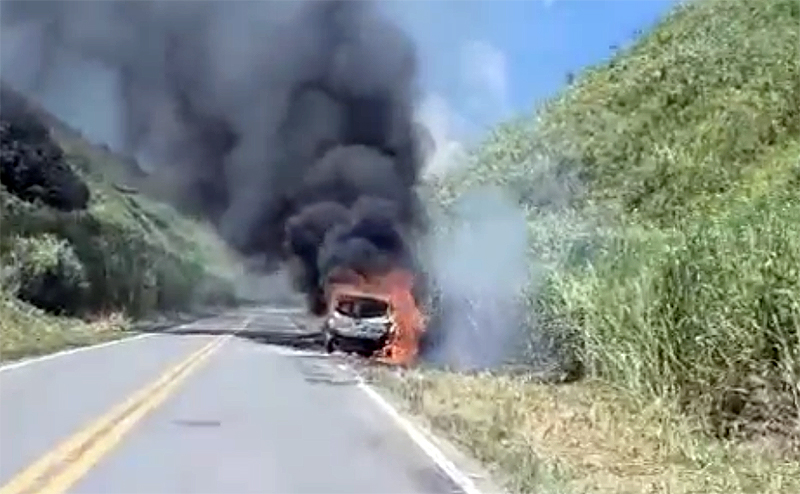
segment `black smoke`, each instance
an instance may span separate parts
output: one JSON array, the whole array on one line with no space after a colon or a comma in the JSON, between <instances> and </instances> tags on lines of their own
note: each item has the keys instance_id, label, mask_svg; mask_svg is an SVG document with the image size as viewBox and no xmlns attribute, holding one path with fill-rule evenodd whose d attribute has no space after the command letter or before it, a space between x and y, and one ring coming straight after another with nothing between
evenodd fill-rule
<instances>
[{"instance_id":1,"label":"black smoke","mask_svg":"<svg viewBox=\"0 0 800 494\"><path fill-rule=\"evenodd\" d=\"M363 1L243 2L117 0L111 1L54 2L2 1L2 27L35 31L37 43L20 47L23 57L38 64L28 90L59 84L54 67L68 58L94 62L115 75L119 96L117 112L123 123L123 152L146 157L158 167L153 176L167 168L176 177L174 199L180 207L211 219L228 242L243 254L273 261L294 261L297 286L319 310L320 281L335 267L347 266L362 271L382 269L395 263L411 266L408 239L423 227L423 213L415 192L425 146L430 146L430 134L412 120L416 91L416 52L409 38L381 12L378 4Z\"/></svg>"}]
</instances>

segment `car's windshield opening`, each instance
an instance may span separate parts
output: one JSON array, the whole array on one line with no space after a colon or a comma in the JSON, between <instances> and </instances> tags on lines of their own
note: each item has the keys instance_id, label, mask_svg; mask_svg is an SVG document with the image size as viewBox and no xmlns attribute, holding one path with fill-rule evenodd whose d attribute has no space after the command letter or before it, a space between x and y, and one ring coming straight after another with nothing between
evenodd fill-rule
<instances>
[{"instance_id":1,"label":"car's windshield opening","mask_svg":"<svg viewBox=\"0 0 800 494\"><path fill-rule=\"evenodd\" d=\"M348 317L357 318L368 318L385 316L388 311L389 307L385 301L378 299L367 297L348 296L340 299L336 306L336 311L340 314Z\"/></svg>"}]
</instances>

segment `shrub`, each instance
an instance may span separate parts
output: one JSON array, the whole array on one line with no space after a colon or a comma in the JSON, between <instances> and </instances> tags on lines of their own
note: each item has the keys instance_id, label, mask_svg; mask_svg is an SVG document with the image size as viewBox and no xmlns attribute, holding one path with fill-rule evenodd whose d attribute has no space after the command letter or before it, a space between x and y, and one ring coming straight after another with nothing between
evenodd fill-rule
<instances>
[{"instance_id":1,"label":"shrub","mask_svg":"<svg viewBox=\"0 0 800 494\"><path fill-rule=\"evenodd\" d=\"M4 278L3 283L5 289L15 292L19 298L36 306L53 313L68 315L76 315L80 313L87 293L88 285L85 270L69 242L50 234L39 235L41 236L16 238L5 260Z\"/></svg>"}]
</instances>

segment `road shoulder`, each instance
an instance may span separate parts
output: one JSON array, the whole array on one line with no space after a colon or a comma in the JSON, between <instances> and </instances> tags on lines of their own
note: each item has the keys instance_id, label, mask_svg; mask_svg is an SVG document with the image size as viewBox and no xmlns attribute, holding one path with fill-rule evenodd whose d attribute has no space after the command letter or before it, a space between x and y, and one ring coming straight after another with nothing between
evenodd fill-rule
<instances>
[{"instance_id":1,"label":"road shoulder","mask_svg":"<svg viewBox=\"0 0 800 494\"><path fill-rule=\"evenodd\" d=\"M364 385L375 393L399 414L405 423L399 427L414 430L406 432L412 434L420 434L430 446L420 446L425 449L434 448L435 452L425 452L431 456L443 456L446 462L450 464L448 470L455 469L454 476L465 491L477 494L507 494L487 468L438 431L424 415L413 412L401 395L389 384L391 380L400 379L391 369L364 369L361 373Z\"/></svg>"}]
</instances>

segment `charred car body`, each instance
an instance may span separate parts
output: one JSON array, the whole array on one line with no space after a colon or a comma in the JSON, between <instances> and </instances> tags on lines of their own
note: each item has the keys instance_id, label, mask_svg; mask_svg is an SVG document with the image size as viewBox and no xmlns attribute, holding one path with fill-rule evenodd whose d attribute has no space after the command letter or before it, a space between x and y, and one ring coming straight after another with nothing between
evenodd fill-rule
<instances>
[{"instance_id":1,"label":"charred car body","mask_svg":"<svg viewBox=\"0 0 800 494\"><path fill-rule=\"evenodd\" d=\"M330 353L336 350L355 353L365 357L371 357L385 347L396 330L390 307L389 297L361 291L351 287L335 287L332 292L329 304L329 310L323 325L326 351Z\"/></svg>"},{"instance_id":2,"label":"charred car body","mask_svg":"<svg viewBox=\"0 0 800 494\"><path fill-rule=\"evenodd\" d=\"M367 279L361 278L358 282L330 283L326 289L327 311L322 327L327 352L339 350L367 357L375 357L386 363L405 365L412 363L417 355L420 338L424 331L424 319L414 300L410 289L413 279L410 274L398 270L383 276Z\"/></svg>"}]
</instances>

